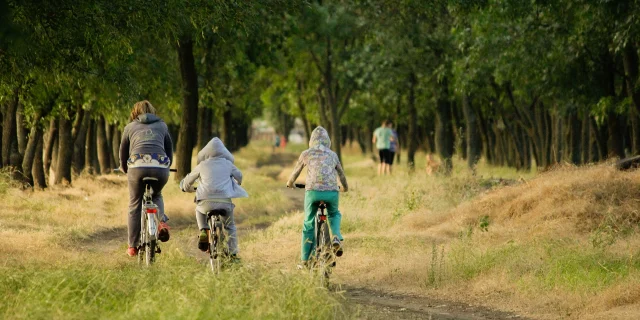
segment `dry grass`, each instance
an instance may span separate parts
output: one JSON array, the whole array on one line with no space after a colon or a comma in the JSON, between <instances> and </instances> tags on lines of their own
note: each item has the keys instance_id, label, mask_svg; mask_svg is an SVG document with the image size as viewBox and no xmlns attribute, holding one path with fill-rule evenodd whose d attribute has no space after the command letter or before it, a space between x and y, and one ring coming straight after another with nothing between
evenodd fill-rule
<instances>
[{"instance_id":1,"label":"dry grass","mask_svg":"<svg viewBox=\"0 0 640 320\"><path fill-rule=\"evenodd\" d=\"M637 317L640 298L636 289L640 284L640 238L638 234L640 190L640 172L618 172L606 165L580 167L564 166L538 175L521 173L502 168L492 168L481 162L478 176L471 175L460 161L456 161L453 177L429 176L420 170L412 173L399 166L391 178L376 177L374 162L348 150L344 162L352 191L341 195L342 226L347 251L335 273L337 281L353 285L433 295L487 305L545 318L629 318L630 313ZM299 259L299 248L301 213L296 213L280 221L264 232L254 235L257 241L249 243L245 251L252 258L286 269ZM265 250L259 243L266 243L277 250ZM280 179L287 178L289 171L280 173ZM425 165L419 161L416 168Z\"/></svg>"},{"instance_id":2,"label":"dry grass","mask_svg":"<svg viewBox=\"0 0 640 320\"><path fill-rule=\"evenodd\" d=\"M340 195L346 251L333 277L338 283L429 295L487 305L544 318L628 319L638 317L640 308L640 241L639 230L640 172L618 172L605 165L577 168L566 165L537 175L479 164L477 177L471 174L460 160L455 160L455 171L451 177L429 176L424 173L424 155L417 155L417 172L411 173L399 165L391 178L376 177L374 161L348 148L343 159L352 191ZM10 270L43 264L64 266L82 263L117 268L130 262L125 256L127 190L124 176L82 177L74 181L74 188L57 188L44 192L28 192L12 189L0 178L0 199L5 205L0 217L1 257L0 267ZM295 161L295 155L273 157L267 145L252 145L238 153L236 162L245 174L245 185L252 198L237 200L237 219L247 228L272 224L267 228L243 234L240 243L244 260L290 276L299 257L302 215L291 198L301 198L303 191L284 191L283 185ZM181 193L173 181L164 190L167 209L178 240L167 247L169 252L180 257L191 254L182 245L192 246L196 229L191 195Z\"/></svg>"}]
</instances>

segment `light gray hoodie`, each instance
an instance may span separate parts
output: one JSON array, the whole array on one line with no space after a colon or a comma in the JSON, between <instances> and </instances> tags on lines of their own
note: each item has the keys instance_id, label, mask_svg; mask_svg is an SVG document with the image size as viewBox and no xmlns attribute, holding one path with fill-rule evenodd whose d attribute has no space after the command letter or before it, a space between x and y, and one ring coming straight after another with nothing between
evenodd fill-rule
<instances>
[{"instance_id":1,"label":"light gray hoodie","mask_svg":"<svg viewBox=\"0 0 640 320\"><path fill-rule=\"evenodd\" d=\"M199 182L196 192L196 201L216 199L243 198L248 196L247 192L239 185L242 183L242 174L238 168L234 165L234 159L231 153L227 149L219 138L214 138L198 153L197 162L197 166L180 182L180 188L186 192L194 192L193 184L197 181Z\"/></svg>"}]
</instances>

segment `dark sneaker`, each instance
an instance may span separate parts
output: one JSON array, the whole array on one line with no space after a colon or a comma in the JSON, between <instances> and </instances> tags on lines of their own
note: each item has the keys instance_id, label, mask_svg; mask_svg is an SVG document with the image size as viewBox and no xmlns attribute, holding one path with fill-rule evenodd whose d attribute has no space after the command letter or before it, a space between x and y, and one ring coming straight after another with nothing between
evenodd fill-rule
<instances>
[{"instance_id":1,"label":"dark sneaker","mask_svg":"<svg viewBox=\"0 0 640 320\"><path fill-rule=\"evenodd\" d=\"M334 252L337 257L341 257L343 254L343 249L340 241L337 236L333 238L332 244Z\"/></svg>"},{"instance_id":2,"label":"dark sneaker","mask_svg":"<svg viewBox=\"0 0 640 320\"><path fill-rule=\"evenodd\" d=\"M236 255L238 254L233 254L229 256L229 261L234 264L239 264L241 263L241 259Z\"/></svg>"},{"instance_id":3,"label":"dark sneaker","mask_svg":"<svg viewBox=\"0 0 640 320\"><path fill-rule=\"evenodd\" d=\"M160 222L159 227L158 235L158 239L162 242L166 242L168 241L170 237L169 230L170 229L168 225L164 222Z\"/></svg>"},{"instance_id":4,"label":"dark sneaker","mask_svg":"<svg viewBox=\"0 0 640 320\"><path fill-rule=\"evenodd\" d=\"M198 249L204 252L207 252L209 249L209 243L208 234L206 229L202 229L200 234L198 238L199 239L198 244Z\"/></svg>"},{"instance_id":5,"label":"dark sneaker","mask_svg":"<svg viewBox=\"0 0 640 320\"><path fill-rule=\"evenodd\" d=\"M133 257L137 255L138 253L138 249L134 247L128 247L127 252L127 254L131 257Z\"/></svg>"}]
</instances>

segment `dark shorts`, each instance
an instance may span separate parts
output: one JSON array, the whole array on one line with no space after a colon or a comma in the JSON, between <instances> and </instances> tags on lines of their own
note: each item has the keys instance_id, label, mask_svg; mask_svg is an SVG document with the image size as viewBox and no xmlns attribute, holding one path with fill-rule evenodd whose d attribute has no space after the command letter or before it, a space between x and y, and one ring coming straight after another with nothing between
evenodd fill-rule
<instances>
[{"instance_id":1,"label":"dark shorts","mask_svg":"<svg viewBox=\"0 0 640 320\"><path fill-rule=\"evenodd\" d=\"M393 156L390 150L388 149L379 149L379 155L380 161L381 163L392 164L393 158Z\"/></svg>"},{"instance_id":2,"label":"dark shorts","mask_svg":"<svg viewBox=\"0 0 640 320\"><path fill-rule=\"evenodd\" d=\"M389 151L390 156L388 164L392 165L394 162L395 157L396 153L397 152L391 151Z\"/></svg>"}]
</instances>

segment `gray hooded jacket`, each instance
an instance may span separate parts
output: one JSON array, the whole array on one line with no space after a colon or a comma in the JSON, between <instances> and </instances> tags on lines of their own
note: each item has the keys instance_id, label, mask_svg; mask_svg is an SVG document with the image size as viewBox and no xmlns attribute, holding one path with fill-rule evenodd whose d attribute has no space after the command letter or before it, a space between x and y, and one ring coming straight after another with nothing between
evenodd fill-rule
<instances>
[{"instance_id":1,"label":"gray hooded jacket","mask_svg":"<svg viewBox=\"0 0 640 320\"><path fill-rule=\"evenodd\" d=\"M242 174L238 168L234 165L234 159L231 153L227 149L219 138L214 138L198 153L197 166L180 183L181 189L186 192L194 192L193 184L197 181L199 182L196 192L196 201L216 199L243 198L248 196L247 192L239 185L242 183Z\"/></svg>"},{"instance_id":2,"label":"gray hooded jacket","mask_svg":"<svg viewBox=\"0 0 640 320\"><path fill-rule=\"evenodd\" d=\"M120 166L126 174L129 166L134 167L132 164L141 162L140 167L154 167L169 168L171 164L173 156L173 147L171 138L166 124L157 116L153 114L141 114L138 118L127 125L124 129L119 150ZM150 160L145 164L144 158L152 159L153 161Z\"/></svg>"}]
</instances>

